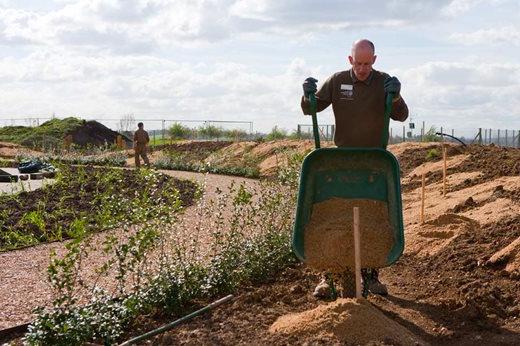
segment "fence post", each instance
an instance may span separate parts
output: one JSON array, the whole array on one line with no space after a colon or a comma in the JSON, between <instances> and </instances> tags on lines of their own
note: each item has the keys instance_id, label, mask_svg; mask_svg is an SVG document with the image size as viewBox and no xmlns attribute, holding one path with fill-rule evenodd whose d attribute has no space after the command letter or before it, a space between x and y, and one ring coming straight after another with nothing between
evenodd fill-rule
<instances>
[{"instance_id":1,"label":"fence post","mask_svg":"<svg viewBox=\"0 0 520 346\"><path fill-rule=\"evenodd\" d=\"M405 142L406 141L405 132L405 127L403 124L403 129L402 140L403 138L402 142Z\"/></svg>"},{"instance_id":2,"label":"fence post","mask_svg":"<svg viewBox=\"0 0 520 346\"><path fill-rule=\"evenodd\" d=\"M393 134L392 134L393 132L391 126L390 128L389 143L390 144L392 144L393 140L392 139Z\"/></svg>"},{"instance_id":3,"label":"fence post","mask_svg":"<svg viewBox=\"0 0 520 346\"><path fill-rule=\"evenodd\" d=\"M422 124L421 135L420 139L421 143L423 141L423 137L425 134L425 121L423 121Z\"/></svg>"},{"instance_id":4,"label":"fence post","mask_svg":"<svg viewBox=\"0 0 520 346\"><path fill-rule=\"evenodd\" d=\"M478 136L479 140L479 145L482 145L482 128L479 128Z\"/></svg>"},{"instance_id":5,"label":"fence post","mask_svg":"<svg viewBox=\"0 0 520 346\"><path fill-rule=\"evenodd\" d=\"M297 126L297 136L300 140L301 138L301 126L299 123Z\"/></svg>"},{"instance_id":6,"label":"fence post","mask_svg":"<svg viewBox=\"0 0 520 346\"><path fill-rule=\"evenodd\" d=\"M505 133L505 145L507 148L508 144L508 131L506 128Z\"/></svg>"},{"instance_id":7,"label":"fence post","mask_svg":"<svg viewBox=\"0 0 520 346\"><path fill-rule=\"evenodd\" d=\"M518 130L518 136L517 147L520 148L520 130Z\"/></svg>"},{"instance_id":8,"label":"fence post","mask_svg":"<svg viewBox=\"0 0 520 346\"><path fill-rule=\"evenodd\" d=\"M165 135L165 120L162 120L162 140L164 143Z\"/></svg>"},{"instance_id":9,"label":"fence post","mask_svg":"<svg viewBox=\"0 0 520 346\"><path fill-rule=\"evenodd\" d=\"M500 129L498 129L497 132L497 145L500 145Z\"/></svg>"}]
</instances>

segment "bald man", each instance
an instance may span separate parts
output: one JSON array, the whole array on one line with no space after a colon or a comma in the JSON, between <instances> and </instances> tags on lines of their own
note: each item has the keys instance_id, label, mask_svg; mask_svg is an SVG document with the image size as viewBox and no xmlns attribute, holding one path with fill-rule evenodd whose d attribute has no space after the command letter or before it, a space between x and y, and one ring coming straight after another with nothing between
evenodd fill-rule
<instances>
[{"instance_id":1,"label":"bald man","mask_svg":"<svg viewBox=\"0 0 520 346\"><path fill-rule=\"evenodd\" d=\"M381 140L384 129L384 117L386 94L393 93L391 118L398 121L405 121L408 116L408 108L400 93L400 81L395 77L391 77L387 74L373 69L376 59L374 43L366 39L362 39L353 43L348 61L351 66L349 70L338 72L329 77L317 91L317 80L311 77L307 78L303 84L304 95L301 100L301 106L304 114L311 115L311 110L309 97L311 93L316 93L317 112L321 112L332 104L335 121L334 141L337 147L343 147L382 148ZM377 269L364 268L363 273L363 278L370 292L376 294L387 295L387 288L379 281ZM314 295L319 298L324 298L330 295L330 289L325 278L316 288ZM352 278L351 273L345 273L344 278ZM385 149L387 143L382 143Z\"/></svg>"}]
</instances>

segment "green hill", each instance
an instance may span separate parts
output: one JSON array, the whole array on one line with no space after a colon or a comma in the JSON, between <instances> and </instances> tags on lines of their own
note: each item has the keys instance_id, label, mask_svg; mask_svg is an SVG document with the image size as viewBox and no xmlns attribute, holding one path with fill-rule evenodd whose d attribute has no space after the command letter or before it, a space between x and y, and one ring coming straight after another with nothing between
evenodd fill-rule
<instances>
[{"instance_id":1,"label":"green hill","mask_svg":"<svg viewBox=\"0 0 520 346\"><path fill-rule=\"evenodd\" d=\"M0 127L0 141L17 143L29 147L56 146L61 144L66 135L74 131L85 124L85 120L72 117L62 119L52 119L37 127L13 126Z\"/></svg>"}]
</instances>

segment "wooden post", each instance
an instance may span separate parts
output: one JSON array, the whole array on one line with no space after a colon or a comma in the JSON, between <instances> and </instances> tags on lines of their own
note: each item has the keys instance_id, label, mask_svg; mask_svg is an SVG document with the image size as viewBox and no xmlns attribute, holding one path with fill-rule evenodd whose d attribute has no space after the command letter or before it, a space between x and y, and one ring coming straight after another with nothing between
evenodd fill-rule
<instances>
[{"instance_id":1,"label":"wooden post","mask_svg":"<svg viewBox=\"0 0 520 346\"><path fill-rule=\"evenodd\" d=\"M497 132L497 145L500 145L500 129L498 129Z\"/></svg>"},{"instance_id":2,"label":"wooden post","mask_svg":"<svg viewBox=\"0 0 520 346\"><path fill-rule=\"evenodd\" d=\"M356 292L356 298L362 298L361 285L361 262L360 245L359 222L359 207L353 207L353 222L354 244L355 266L355 270Z\"/></svg>"},{"instance_id":3,"label":"wooden post","mask_svg":"<svg viewBox=\"0 0 520 346\"><path fill-rule=\"evenodd\" d=\"M71 147L72 141L73 139L71 133L64 138L64 142L63 142L65 151L69 151L70 149L70 145Z\"/></svg>"},{"instance_id":4,"label":"wooden post","mask_svg":"<svg viewBox=\"0 0 520 346\"><path fill-rule=\"evenodd\" d=\"M505 133L505 145L507 148L508 144L508 131L506 128Z\"/></svg>"},{"instance_id":5,"label":"wooden post","mask_svg":"<svg viewBox=\"0 0 520 346\"><path fill-rule=\"evenodd\" d=\"M421 213L420 218L421 224L424 224L424 217L425 199L425 174L423 171L422 177L422 181L421 198Z\"/></svg>"},{"instance_id":6,"label":"wooden post","mask_svg":"<svg viewBox=\"0 0 520 346\"><path fill-rule=\"evenodd\" d=\"M447 147L444 143L443 148L443 163L444 161L443 170L443 196L446 196L446 185L447 167Z\"/></svg>"},{"instance_id":7,"label":"wooden post","mask_svg":"<svg viewBox=\"0 0 520 346\"><path fill-rule=\"evenodd\" d=\"M405 131L405 126L403 126L403 136L402 134L403 141L401 142L405 142L406 140L405 134L406 136Z\"/></svg>"},{"instance_id":8,"label":"wooden post","mask_svg":"<svg viewBox=\"0 0 520 346\"><path fill-rule=\"evenodd\" d=\"M479 145L482 145L482 128L479 128L478 136L479 140Z\"/></svg>"}]
</instances>

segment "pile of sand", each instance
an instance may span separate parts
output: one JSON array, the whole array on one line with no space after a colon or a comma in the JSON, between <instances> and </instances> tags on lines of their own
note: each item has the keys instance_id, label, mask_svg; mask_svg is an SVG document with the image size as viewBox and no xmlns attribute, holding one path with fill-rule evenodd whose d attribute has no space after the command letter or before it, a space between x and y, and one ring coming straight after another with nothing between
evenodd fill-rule
<instances>
[{"instance_id":1,"label":"pile of sand","mask_svg":"<svg viewBox=\"0 0 520 346\"><path fill-rule=\"evenodd\" d=\"M339 342L351 345L361 345L379 343L395 345L424 345L423 341L401 325L387 317L364 299L339 299L331 303L319 306L311 310L279 317L271 326L269 330L272 333L279 333L293 335L299 338L336 338Z\"/></svg>"},{"instance_id":2,"label":"pile of sand","mask_svg":"<svg viewBox=\"0 0 520 346\"><path fill-rule=\"evenodd\" d=\"M394 244L394 236L389 220L388 206L386 202L373 200L333 198L322 202L314 204L310 220L305 229L305 236L304 240L306 263L315 269L333 272L342 272L354 266L353 207L359 207L360 221L359 225L361 256L361 268L377 268L386 266L388 255Z\"/></svg>"}]
</instances>

